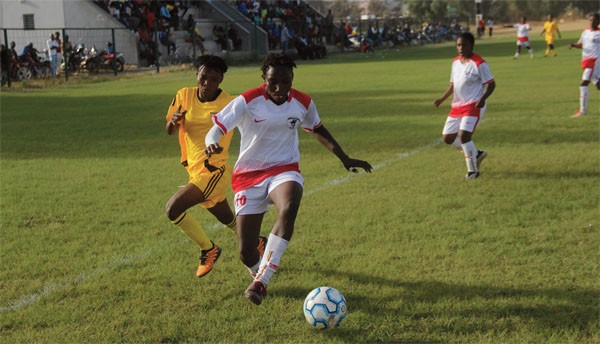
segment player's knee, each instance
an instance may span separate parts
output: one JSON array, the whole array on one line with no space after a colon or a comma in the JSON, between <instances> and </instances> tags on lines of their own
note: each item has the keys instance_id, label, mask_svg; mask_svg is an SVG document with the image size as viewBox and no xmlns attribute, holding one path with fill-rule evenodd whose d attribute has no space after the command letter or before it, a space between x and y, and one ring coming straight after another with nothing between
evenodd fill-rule
<instances>
[{"instance_id":1,"label":"player's knee","mask_svg":"<svg viewBox=\"0 0 600 344\"><path fill-rule=\"evenodd\" d=\"M467 143L471 141L471 133L463 133L460 138L462 144L463 144Z\"/></svg>"},{"instance_id":2,"label":"player's knee","mask_svg":"<svg viewBox=\"0 0 600 344\"><path fill-rule=\"evenodd\" d=\"M168 201L165 206L165 212L170 221L173 221L178 218L181 214L181 212L176 210L176 207L174 206L174 202L172 199Z\"/></svg>"},{"instance_id":3,"label":"player's knee","mask_svg":"<svg viewBox=\"0 0 600 344\"><path fill-rule=\"evenodd\" d=\"M451 145L455 140L456 139L456 135L443 135L443 139L446 144Z\"/></svg>"}]
</instances>

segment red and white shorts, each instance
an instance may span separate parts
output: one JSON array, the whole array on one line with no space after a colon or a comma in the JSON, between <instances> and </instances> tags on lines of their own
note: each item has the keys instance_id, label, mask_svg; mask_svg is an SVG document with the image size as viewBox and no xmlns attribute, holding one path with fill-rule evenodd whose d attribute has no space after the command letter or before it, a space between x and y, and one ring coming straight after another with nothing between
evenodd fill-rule
<instances>
[{"instance_id":1,"label":"red and white shorts","mask_svg":"<svg viewBox=\"0 0 600 344\"><path fill-rule=\"evenodd\" d=\"M476 116L470 116L454 117L448 116L442 133L443 135L456 134L460 131L465 131L469 132L474 133L476 129L478 124L481 120L485 111L485 107L480 109L480 113L478 117Z\"/></svg>"},{"instance_id":2,"label":"red and white shorts","mask_svg":"<svg viewBox=\"0 0 600 344\"><path fill-rule=\"evenodd\" d=\"M517 46L521 46L530 47L530 42L528 37L518 37L517 40Z\"/></svg>"},{"instance_id":3,"label":"red and white shorts","mask_svg":"<svg viewBox=\"0 0 600 344\"><path fill-rule=\"evenodd\" d=\"M600 58L596 59L591 58L582 61L582 67L583 71L582 80L587 81L591 81L595 84L600 81Z\"/></svg>"},{"instance_id":4,"label":"red and white shorts","mask_svg":"<svg viewBox=\"0 0 600 344\"><path fill-rule=\"evenodd\" d=\"M235 211L236 215L244 215L261 214L267 212L269 205L273 204L269 196L270 193L278 186L286 182L295 182L303 186L304 180L301 174L296 171L286 171L273 176L268 177L257 184L248 188L235 193L234 200Z\"/></svg>"}]
</instances>

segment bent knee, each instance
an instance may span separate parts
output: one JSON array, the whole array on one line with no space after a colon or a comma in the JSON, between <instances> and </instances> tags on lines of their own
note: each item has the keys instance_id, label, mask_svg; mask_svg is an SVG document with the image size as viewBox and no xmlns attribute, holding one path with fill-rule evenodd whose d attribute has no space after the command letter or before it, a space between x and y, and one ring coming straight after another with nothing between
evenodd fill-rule
<instances>
[{"instance_id":1,"label":"bent knee","mask_svg":"<svg viewBox=\"0 0 600 344\"><path fill-rule=\"evenodd\" d=\"M181 214L181 212L176 210L176 208L175 208L172 200L170 200L166 203L165 208L165 212L170 221L173 221L177 219Z\"/></svg>"}]
</instances>

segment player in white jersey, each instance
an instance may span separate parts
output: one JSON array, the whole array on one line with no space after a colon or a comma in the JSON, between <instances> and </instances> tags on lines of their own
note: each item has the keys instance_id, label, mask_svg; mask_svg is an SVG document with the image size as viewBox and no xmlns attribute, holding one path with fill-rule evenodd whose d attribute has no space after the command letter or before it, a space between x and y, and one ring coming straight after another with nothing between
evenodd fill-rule
<instances>
[{"instance_id":1,"label":"player in white jersey","mask_svg":"<svg viewBox=\"0 0 600 344\"><path fill-rule=\"evenodd\" d=\"M530 58L534 58L534 51L530 44L529 33L531 26L527 22L527 18L522 16L521 22L513 25L504 25L504 27L512 27L517 29L517 35L516 50L515 54L513 58L515 59L519 58L521 51L521 46L525 46L530 54Z\"/></svg>"},{"instance_id":2,"label":"player in white jersey","mask_svg":"<svg viewBox=\"0 0 600 344\"><path fill-rule=\"evenodd\" d=\"M600 90L600 31L599 27L600 21L600 14L594 13L589 15L589 19L591 26L583 31L578 42L574 44L570 43L570 48L578 48L582 49L582 67L583 71L582 80L580 86L580 109L571 117L576 118L586 115L588 111L589 90L588 86L591 80L595 84L598 90Z\"/></svg>"},{"instance_id":3,"label":"player in white jersey","mask_svg":"<svg viewBox=\"0 0 600 344\"><path fill-rule=\"evenodd\" d=\"M339 158L346 169L356 173L359 167L370 173L372 168L368 162L351 158L347 155L329 132L322 124L315 105L310 96L292 88L294 60L285 53L273 53L266 56L261 67L264 84L241 94L213 117L214 125L208 133L205 140L207 154L216 154L220 152L219 138L237 127L241 135L240 152L234 168L232 180L237 220L240 258L255 278L243 295L258 306L266 294L266 286L277 269L281 258L291 239L303 191L303 178L299 171L298 127L314 134L318 141ZM278 211L278 217L271 232L262 259L260 259L256 246L264 214L273 203Z\"/></svg>"},{"instance_id":4,"label":"player in white jersey","mask_svg":"<svg viewBox=\"0 0 600 344\"><path fill-rule=\"evenodd\" d=\"M479 177L479 168L483 159L487 156L487 152L477 149L471 138L486 108L486 100L493 92L496 86L488 64L482 57L473 52L475 38L471 33L466 32L461 34L457 40L456 44L459 55L453 60L451 73L450 86L444 95L432 104L438 108L450 95L454 95L450 111L443 130L443 138L446 143L462 151L464 154L468 172L464 179L475 179Z\"/></svg>"}]
</instances>

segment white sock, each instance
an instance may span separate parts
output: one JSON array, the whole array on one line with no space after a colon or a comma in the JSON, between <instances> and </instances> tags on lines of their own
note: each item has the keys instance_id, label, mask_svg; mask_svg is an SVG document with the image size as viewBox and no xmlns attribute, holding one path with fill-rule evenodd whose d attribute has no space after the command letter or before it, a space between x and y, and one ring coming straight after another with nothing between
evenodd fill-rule
<instances>
[{"instance_id":1,"label":"white sock","mask_svg":"<svg viewBox=\"0 0 600 344\"><path fill-rule=\"evenodd\" d=\"M255 265L251 267L247 267L248 270L253 277L255 277L257 275L260 265L260 259Z\"/></svg>"},{"instance_id":2,"label":"white sock","mask_svg":"<svg viewBox=\"0 0 600 344\"><path fill-rule=\"evenodd\" d=\"M268 240L263 257L262 257L255 281L259 281L266 285L269 283L272 276L278 268L278 265L283 254L287 248L289 241L286 240L273 234L270 234Z\"/></svg>"},{"instance_id":3,"label":"white sock","mask_svg":"<svg viewBox=\"0 0 600 344\"><path fill-rule=\"evenodd\" d=\"M534 55L534 51L532 48L530 49L529 50L530 55L534 56L532 55Z\"/></svg>"},{"instance_id":4,"label":"white sock","mask_svg":"<svg viewBox=\"0 0 600 344\"><path fill-rule=\"evenodd\" d=\"M587 113L587 109L589 94L589 90L588 86L580 86L580 112L585 114Z\"/></svg>"},{"instance_id":5,"label":"white sock","mask_svg":"<svg viewBox=\"0 0 600 344\"><path fill-rule=\"evenodd\" d=\"M470 141L461 145L464 153L467 166L468 172L478 172L477 167L477 154L478 152L473 141Z\"/></svg>"}]
</instances>

